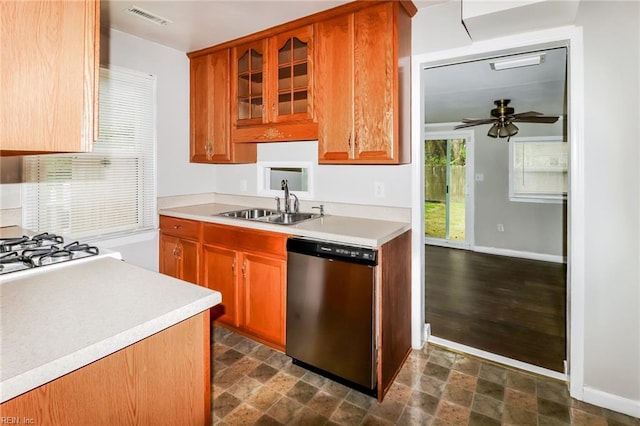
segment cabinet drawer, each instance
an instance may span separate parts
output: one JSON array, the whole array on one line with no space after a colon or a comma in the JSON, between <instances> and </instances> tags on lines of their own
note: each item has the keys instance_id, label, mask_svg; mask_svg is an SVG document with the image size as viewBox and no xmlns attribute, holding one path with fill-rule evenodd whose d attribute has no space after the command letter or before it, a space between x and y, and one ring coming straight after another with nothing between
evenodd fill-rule
<instances>
[{"instance_id":1,"label":"cabinet drawer","mask_svg":"<svg viewBox=\"0 0 640 426\"><path fill-rule=\"evenodd\" d=\"M195 239L199 238L201 222L165 216L160 216L160 229L163 233L176 236Z\"/></svg>"},{"instance_id":2,"label":"cabinet drawer","mask_svg":"<svg viewBox=\"0 0 640 426\"><path fill-rule=\"evenodd\" d=\"M218 245L243 251L265 253L286 259L286 247L287 235L269 232L236 227L210 224L205 224L203 230L203 243Z\"/></svg>"}]
</instances>

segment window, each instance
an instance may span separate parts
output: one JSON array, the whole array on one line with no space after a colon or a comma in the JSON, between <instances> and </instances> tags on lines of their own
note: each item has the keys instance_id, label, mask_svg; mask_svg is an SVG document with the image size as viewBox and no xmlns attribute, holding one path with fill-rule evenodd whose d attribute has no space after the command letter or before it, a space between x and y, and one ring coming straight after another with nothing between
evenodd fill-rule
<instances>
[{"instance_id":1,"label":"window","mask_svg":"<svg viewBox=\"0 0 640 426\"><path fill-rule=\"evenodd\" d=\"M24 173L23 226L34 231L59 233L67 236L87 238L131 232L154 228L156 223L155 156L155 76L113 67L100 69L99 118L99 138L92 153L33 156L24 157Z\"/></svg>"},{"instance_id":2,"label":"window","mask_svg":"<svg viewBox=\"0 0 640 426\"><path fill-rule=\"evenodd\" d=\"M312 167L311 163L305 162L260 162L258 165L258 193L262 195L275 196L282 196L281 181L287 179L289 190L295 193L299 198L312 198L313 194L312 187Z\"/></svg>"},{"instance_id":3,"label":"window","mask_svg":"<svg viewBox=\"0 0 640 426\"><path fill-rule=\"evenodd\" d=\"M510 148L510 175L509 188L511 201L540 202L559 202L566 200L568 184L568 143L557 137L523 137L519 138L511 138Z\"/></svg>"}]
</instances>

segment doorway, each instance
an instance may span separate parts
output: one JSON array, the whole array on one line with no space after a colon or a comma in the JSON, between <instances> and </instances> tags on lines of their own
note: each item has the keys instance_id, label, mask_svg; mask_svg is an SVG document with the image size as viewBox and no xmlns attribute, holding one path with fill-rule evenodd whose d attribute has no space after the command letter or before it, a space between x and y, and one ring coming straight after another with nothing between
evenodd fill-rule
<instances>
[{"instance_id":1,"label":"doorway","mask_svg":"<svg viewBox=\"0 0 640 426\"><path fill-rule=\"evenodd\" d=\"M491 126L488 111L468 115L464 112L447 120L429 121L429 96L444 96L441 87L430 93L428 85L423 94L425 126L439 126L444 130L452 130L464 117L480 118L483 125L472 130L475 139L476 174L466 180L475 191L476 202L461 204L464 209L475 208L475 233L456 225L456 209L459 196L455 192L454 169L462 157L455 153L464 145L453 138L433 137L426 128L424 135L425 269L425 318L434 341L452 342L563 374L566 357L567 303L566 266L562 261L566 254L567 228L566 205L535 204L511 199L509 193L511 173L508 139L488 139L487 129ZM528 94L522 95L510 87L503 88L496 83L493 94L490 87L481 95L504 99L512 97L501 92L512 93L520 112L534 110L526 104L535 97L527 86ZM544 112L563 117L566 113L566 64L563 64L561 87L547 91L559 94L555 102L561 108L553 110L551 103L545 104ZM520 128L520 135L545 137L558 134L567 140L566 126L556 125L548 135L538 123L533 125L517 123ZM448 68L445 73L427 75L428 68L423 69L423 81L437 82L445 74L447 78L456 74L450 68L468 66L473 60L433 68ZM555 233L554 247L550 249L532 244L531 232L546 235ZM539 359L529 356L535 348L555 340L554 351L541 351ZM562 230L552 226L547 230L536 226L546 226L540 218L553 216ZM566 48L552 49L547 59L550 63L554 54L566 55ZM535 321L535 312L543 309L549 314L543 321ZM461 94L455 93L451 95L463 106L469 105ZM515 347L524 347L523 342L537 342L520 353ZM508 56L530 54L526 49ZM488 66L491 59L478 60ZM445 250L431 248L437 246L449 246ZM475 250L467 253L453 248ZM560 262L547 262L554 257ZM545 359L552 352L554 359ZM475 244L465 244L470 238ZM546 327L539 327L541 322L547 323ZM546 303L537 304L541 297ZM501 74L505 81L511 78ZM544 236L539 240L550 240Z\"/></svg>"},{"instance_id":2,"label":"doorway","mask_svg":"<svg viewBox=\"0 0 640 426\"><path fill-rule=\"evenodd\" d=\"M431 132L427 131L425 138L424 174L425 220L425 243L434 245L467 248L472 247L473 225L473 185L471 185L473 173L473 132L464 131L450 132Z\"/></svg>"}]
</instances>

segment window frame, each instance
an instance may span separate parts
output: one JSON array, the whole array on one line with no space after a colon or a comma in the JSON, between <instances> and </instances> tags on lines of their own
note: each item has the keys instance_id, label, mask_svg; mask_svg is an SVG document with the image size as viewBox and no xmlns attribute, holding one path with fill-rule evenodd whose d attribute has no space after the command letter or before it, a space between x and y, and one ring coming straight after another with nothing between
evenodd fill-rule
<instances>
[{"instance_id":1,"label":"window frame","mask_svg":"<svg viewBox=\"0 0 640 426\"><path fill-rule=\"evenodd\" d=\"M100 75L103 71L119 73L115 76L116 80L124 75L133 77L124 84L139 84L147 94L139 99L149 99L145 105L145 120L140 122L147 126L147 131L142 134L144 139L137 139L135 148L131 148L132 152L117 151L118 148L123 149L122 140L116 141L116 151L108 152L100 149L101 134L112 134L106 131L99 132L97 141L94 145L94 152L82 153L54 154L33 157L44 159L45 163L54 158L67 158L73 168L74 160L80 159L81 162L94 162L108 165L113 160L120 161L135 160L136 170L143 169L148 170L138 175L120 175L115 178L128 177L137 182L131 190L138 195L134 203L137 205L135 218L131 216L132 221L120 228L103 223L100 228L82 229L66 228L65 223L49 224L38 230L41 215L40 208L42 203L45 209L56 204L46 204L47 200L32 194L38 191L39 185L46 185L51 182L44 180L30 181L22 185L33 185L22 190L22 220L26 227L31 227L33 231L46 232L55 232L73 238L80 238L85 241L100 240L106 238L116 238L135 235L157 229L158 225L157 208L157 120L158 108L157 77L151 74L113 65L102 65L99 70ZM109 108L98 108L99 125L107 120L100 119L105 110L115 107L120 108L122 100L116 100L108 104ZM36 172L43 165L27 166L29 160L26 156L23 160L23 172L26 178L27 167L37 167ZM127 128L127 122L115 123L114 127ZM66 187L75 180L72 173L70 182L57 182ZM140 85L142 79L147 80L146 86Z\"/></svg>"},{"instance_id":2,"label":"window frame","mask_svg":"<svg viewBox=\"0 0 640 426\"><path fill-rule=\"evenodd\" d=\"M515 202L540 203L548 203L559 204L567 202L567 192L552 194L554 193L542 194L522 194L516 193L514 181L515 177L515 156L517 143L550 143L557 142L568 143L562 136L534 136L532 137L514 137L510 138L508 154L509 158L509 191L508 195L510 201ZM564 172L569 173L569 152L567 152L567 164ZM568 191L569 185L566 186ZM568 144L566 149L569 149Z\"/></svg>"}]
</instances>

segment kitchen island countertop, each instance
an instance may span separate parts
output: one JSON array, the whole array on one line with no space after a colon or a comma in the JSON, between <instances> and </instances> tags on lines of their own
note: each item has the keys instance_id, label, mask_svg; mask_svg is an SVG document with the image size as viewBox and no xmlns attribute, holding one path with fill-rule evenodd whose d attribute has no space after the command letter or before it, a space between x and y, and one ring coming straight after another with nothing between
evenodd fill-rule
<instances>
[{"instance_id":1,"label":"kitchen island countertop","mask_svg":"<svg viewBox=\"0 0 640 426\"><path fill-rule=\"evenodd\" d=\"M118 259L108 257L96 259L51 270L44 268L27 276L3 278L0 283L0 403L8 400L137 342L221 303L220 293L128 264Z\"/></svg>"},{"instance_id":2,"label":"kitchen island countertop","mask_svg":"<svg viewBox=\"0 0 640 426\"><path fill-rule=\"evenodd\" d=\"M411 228L410 223L381 220L331 215L326 215L320 218L301 222L294 225L281 225L263 222L256 220L249 220L217 216L224 212L249 208L245 206L215 203L161 209L158 214L174 217L199 221L277 232L293 236L304 237L374 248L378 248Z\"/></svg>"}]
</instances>

